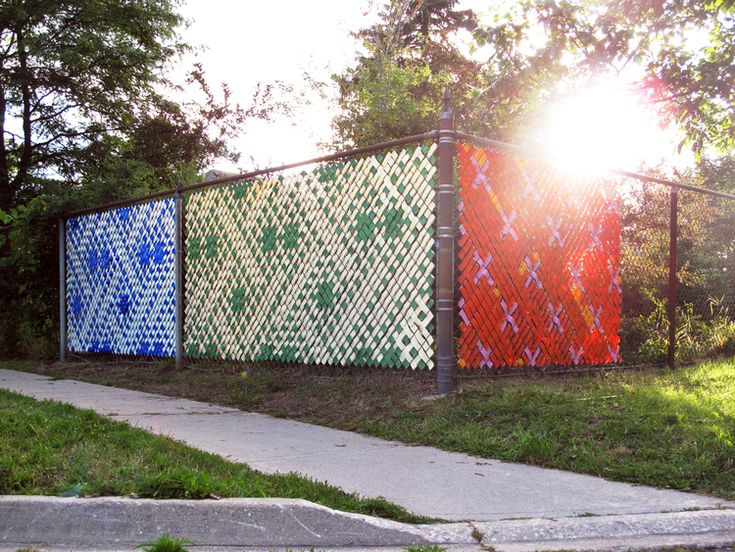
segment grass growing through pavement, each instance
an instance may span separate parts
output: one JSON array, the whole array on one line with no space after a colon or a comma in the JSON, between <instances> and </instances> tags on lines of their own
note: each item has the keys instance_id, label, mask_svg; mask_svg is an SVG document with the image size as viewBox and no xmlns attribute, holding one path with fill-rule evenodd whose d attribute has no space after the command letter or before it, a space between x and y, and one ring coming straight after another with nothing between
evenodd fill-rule
<instances>
[{"instance_id":1,"label":"grass growing through pavement","mask_svg":"<svg viewBox=\"0 0 735 552\"><path fill-rule=\"evenodd\" d=\"M90 411L51 401L41 402L0 389L0 494L82 495L86 496L135 494L140 497L159 498L258 497L302 498L336 509L392 518L400 521L419 522L427 520L408 514L403 508L381 499L361 499L328 485L314 482L296 475L265 475L250 469L245 465L228 462L218 456L195 450L171 439L152 435L124 424L106 419Z\"/></svg>"},{"instance_id":2,"label":"grass growing through pavement","mask_svg":"<svg viewBox=\"0 0 735 552\"><path fill-rule=\"evenodd\" d=\"M663 370L635 371L563 377L510 378L468 383L446 398L426 402L418 398L430 392L433 375L368 370L339 372L292 367L251 367L243 378L238 371L189 369L178 373L165 366L105 366L70 363L62 367L33 364L30 369L54 375L209 401L412 443L431 445L481 456L565 469L629 482L708 493L735 500L735 360L706 363L673 371ZM7 362L0 367L14 368Z\"/></svg>"},{"instance_id":3,"label":"grass growing through pavement","mask_svg":"<svg viewBox=\"0 0 735 552\"><path fill-rule=\"evenodd\" d=\"M193 541L186 539L172 538L165 532L158 540L144 543L141 544L136 547L141 549L145 552L188 552L186 545L194 544Z\"/></svg>"}]
</instances>

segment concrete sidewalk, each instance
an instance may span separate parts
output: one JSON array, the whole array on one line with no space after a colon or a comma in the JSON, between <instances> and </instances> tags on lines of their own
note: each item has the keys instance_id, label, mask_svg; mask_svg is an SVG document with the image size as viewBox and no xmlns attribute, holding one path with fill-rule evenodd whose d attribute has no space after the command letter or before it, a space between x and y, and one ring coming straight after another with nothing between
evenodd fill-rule
<instances>
[{"instance_id":1,"label":"concrete sidewalk","mask_svg":"<svg viewBox=\"0 0 735 552\"><path fill-rule=\"evenodd\" d=\"M242 550L308 550L311 546L320 551L334 550L405 551L405 547L435 544L454 552L484 551L513 552L543 550L626 550L670 545L727 546L735 539L735 510L708 510L678 513L499 521L429 525L413 525L332 510L303 500L273 499L236 499L187 501L183 500L145 500L111 497L93 498L23 497L0 497L0 552L36 547L45 552L60 550L89 551L135 550L136 545L157 540L164 533L196 543L190 550L220 552Z\"/></svg>"},{"instance_id":2,"label":"concrete sidewalk","mask_svg":"<svg viewBox=\"0 0 735 552\"><path fill-rule=\"evenodd\" d=\"M0 369L0 387L40 399L53 399L86 408L159 434L170 436L197 448L218 454L232 461L243 462L258 470L268 473L293 471L367 497L383 496L418 514L449 520L493 521L523 518L553 518L595 515L650 514L700 509L733 508L735 504L715 498L608 481L600 478L446 452L428 447L411 446L356 434L192 401L66 380L54 380L38 375Z\"/></svg>"}]
</instances>

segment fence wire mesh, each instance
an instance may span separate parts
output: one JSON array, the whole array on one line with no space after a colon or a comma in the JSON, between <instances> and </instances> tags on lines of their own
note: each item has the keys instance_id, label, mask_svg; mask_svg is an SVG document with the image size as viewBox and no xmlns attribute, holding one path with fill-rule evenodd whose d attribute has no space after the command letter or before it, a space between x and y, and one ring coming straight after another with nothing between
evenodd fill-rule
<instances>
[{"instance_id":1,"label":"fence wire mesh","mask_svg":"<svg viewBox=\"0 0 735 552\"><path fill-rule=\"evenodd\" d=\"M221 359L233 361L292 362L322 365L362 365L420 368L433 367L434 196L435 148L433 144L383 152L373 155L322 164L310 168L193 192L185 196L185 306L184 327L186 356L193 359Z\"/></svg>"},{"instance_id":2,"label":"fence wire mesh","mask_svg":"<svg viewBox=\"0 0 735 552\"><path fill-rule=\"evenodd\" d=\"M735 201L725 198L710 196L682 189L679 193L678 258L678 281L676 339L678 361L688 361L728 353L735 353Z\"/></svg>"},{"instance_id":3,"label":"fence wire mesh","mask_svg":"<svg viewBox=\"0 0 735 552\"><path fill-rule=\"evenodd\" d=\"M519 154L485 149L468 143L458 145L459 186L458 311L458 359L460 367L489 369L558 368L565 366L623 364L665 364L669 347L670 239L672 220L672 187L627 176L586 177ZM675 270L676 308L675 345L676 361L689 361L735 352L735 201L684 188L678 191L676 234L677 261Z\"/></svg>"},{"instance_id":4,"label":"fence wire mesh","mask_svg":"<svg viewBox=\"0 0 735 552\"><path fill-rule=\"evenodd\" d=\"M120 359L119 355L137 358L173 357L175 345L175 297L174 238L176 227L173 198L161 200L84 215L67 220L65 249L66 265L67 344L70 354L86 354L98 359L111 358Z\"/></svg>"},{"instance_id":5,"label":"fence wire mesh","mask_svg":"<svg viewBox=\"0 0 735 552\"><path fill-rule=\"evenodd\" d=\"M669 267L670 207L670 188L659 184L644 182L632 178L616 177L615 184L621 212L621 265L622 287L621 348L623 361L628 364L653 363L662 363L666 361L668 344L668 324L667 319Z\"/></svg>"},{"instance_id":6,"label":"fence wire mesh","mask_svg":"<svg viewBox=\"0 0 735 552\"><path fill-rule=\"evenodd\" d=\"M461 143L458 148L460 205L459 272L459 365L468 368L502 368L614 363L619 361L620 283L620 213L613 183L605 179L574 176L539 162Z\"/></svg>"}]
</instances>

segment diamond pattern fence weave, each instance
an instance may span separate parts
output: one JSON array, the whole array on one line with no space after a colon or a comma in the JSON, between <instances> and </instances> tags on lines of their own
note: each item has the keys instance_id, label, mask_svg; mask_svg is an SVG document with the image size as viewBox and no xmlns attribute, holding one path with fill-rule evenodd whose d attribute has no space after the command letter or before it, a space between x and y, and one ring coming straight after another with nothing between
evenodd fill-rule
<instances>
[{"instance_id":1,"label":"diamond pattern fence weave","mask_svg":"<svg viewBox=\"0 0 735 552\"><path fill-rule=\"evenodd\" d=\"M158 201L90 214L70 219L66 223L66 251L68 350L76 352L108 353L132 355L172 356L174 352L175 301L174 244L175 221L173 199Z\"/></svg>"},{"instance_id":2,"label":"diamond pattern fence weave","mask_svg":"<svg viewBox=\"0 0 735 552\"><path fill-rule=\"evenodd\" d=\"M664 362L667 356L668 326L667 321L669 266L670 208L670 188L654 183L645 183L631 178L616 178L617 195L621 211L621 260L622 294L621 355L627 364L654 363Z\"/></svg>"},{"instance_id":3,"label":"diamond pattern fence weave","mask_svg":"<svg viewBox=\"0 0 735 552\"><path fill-rule=\"evenodd\" d=\"M182 270L184 357L196 361L292 362L310 365L433 368L435 360L436 145L418 145L312 164L303 170L275 171L264 176L187 191L183 197L183 215L177 223L174 197L74 216L65 220L65 296L66 350L86 353L165 357L177 355L176 266ZM497 150L488 141L464 135L472 143L458 143L456 338L458 367L478 369L534 368L666 362L669 352L669 294L676 293L675 353L679 362L735 352L735 201L727 195L673 188L645 177L616 176L592 177L563 171L533 158ZM676 266L669 262L673 212L678 213ZM183 224L183 266L177 263L175 248L177 228Z\"/></svg>"},{"instance_id":4,"label":"diamond pattern fence weave","mask_svg":"<svg viewBox=\"0 0 735 552\"><path fill-rule=\"evenodd\" d=\"M290 361L311 364L431 368L433 364L434 199L435 145L389 151L381 154L322 164L300 172L282 173L191 193L185 197L185 352L188 357L251 361Z\"/></svg>"},{"instance_id":5,"label":"diamond pattern fence weave","mask_svg":"<svg viewBox=\"0 0 735 552\"><path fill-rule=\"evenodd\" d=\"M464 367L481 368L615 363L620 360L619 326L621 313L620 216L613 182L602 179L573 176L537 162L466 144L458 144L460 205L459 274L459 364Z\"/></svg>"}]
</instances>

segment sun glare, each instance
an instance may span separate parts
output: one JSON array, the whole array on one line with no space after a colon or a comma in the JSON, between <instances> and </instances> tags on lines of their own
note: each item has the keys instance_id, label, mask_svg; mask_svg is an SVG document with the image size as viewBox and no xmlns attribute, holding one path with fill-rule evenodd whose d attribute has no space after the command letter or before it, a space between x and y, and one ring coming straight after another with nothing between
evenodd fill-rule
<instances>
[{"instance_id":1,"label":"sun glare","mask_svg":"<svg viewBox=\"0 0 735 552\"><path fill-rule=\"evenodd\" d=\"M548 106L548 119L542 124L536 139L538 144L554 163L586 172L592 172L612 168L635 168L646 162L655 163L674 154L674 150L671 133L659 128L654 109L644 105L640 98L628 91L597 87Z\"/></svg>"}]
</instances>

